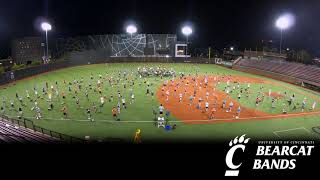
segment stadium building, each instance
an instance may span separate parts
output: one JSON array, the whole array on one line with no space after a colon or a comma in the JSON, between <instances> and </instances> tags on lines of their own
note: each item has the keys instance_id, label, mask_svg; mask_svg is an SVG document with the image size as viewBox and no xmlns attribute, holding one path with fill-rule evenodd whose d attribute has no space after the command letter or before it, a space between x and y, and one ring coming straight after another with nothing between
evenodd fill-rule
<instances>
[{"instance_id":1,"label":"stadium building","mask_svg":"<svg viewBox=\"0 0 320 180\"><path fill-rule=\"evenodd\" d=\"M16 39L12 41L11 46L11 54L13 59L15 63L20 64L30 64L34 61L41 61L45 50L42 38L40 37L26 37L24 38Z\"/></svg>"}]
</instances>

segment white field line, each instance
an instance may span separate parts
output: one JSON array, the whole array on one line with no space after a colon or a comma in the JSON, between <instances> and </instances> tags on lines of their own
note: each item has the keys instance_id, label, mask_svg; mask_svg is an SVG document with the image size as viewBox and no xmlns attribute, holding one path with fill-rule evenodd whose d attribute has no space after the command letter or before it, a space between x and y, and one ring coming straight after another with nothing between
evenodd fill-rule
<instances>
[{"instance_id":1,"label":"white field line","mask_svg":"<svg viewBox=\"0 0 320 180\"><path fill-rule=\"evenodd\" d=\"M220 119L204 120L187 120L169 121L170 122L177 123L186 122L184 123L193 122L208 122L227 121L233 121L242 120L261 119L268 119L281 118L285 118L299 116L303 116L320 114L320 112L308 112L304 113L286 114L275 115L256 117L238 118L239 119L233 118L224 118ZM152 123L157 122L154 120L150 121L117 121L108 119L106 120L94 120L97 121L101 122L120 123ZM81 119L66 119L60 118L62 119L48 118L42 118L42 120L64 121L68 121L85 122L90 122L90 120L86 119L85 120ZM23 118L30 119L37 119L34 117L25 117ZM9 117L13 118L17 118L14 116L9 116Z\"/></svg>"},{"instance_id":2,"label":"white field line","mask_svg":"<svg viewBox=\"0 0 320 180\"><path fill-rule=\"evenodd\" d=\"M280 138L281 138L279 134L278 136L278 133L285 132L294 131L299 130L303 130L307 132L307 133L311 133L310 130L309 130L304 127L301 127L297 128L283 130L275 131L273 133Z\"/></svg>"}]
</instances>

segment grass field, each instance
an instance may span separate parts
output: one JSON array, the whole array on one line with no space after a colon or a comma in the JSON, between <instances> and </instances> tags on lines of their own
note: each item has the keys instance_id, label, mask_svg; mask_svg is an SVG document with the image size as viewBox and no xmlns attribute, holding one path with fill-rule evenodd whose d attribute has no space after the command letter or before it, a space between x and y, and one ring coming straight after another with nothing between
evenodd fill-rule
<instances>
[{"instance_id":1,"label":"grass field","mask_svg":"<svg viewBox=\"0 0 320 180\"><path fill-rule=\"evenodd\" d=\"M23 80L18 82L14 85L3 87L0 91L0 98L4 97L6 100L5 114L12 117L17 117L17 109L21 103L15 98L17 92L22 97L26 107L22 107L24 112L24 117L33 120L35 124L48 129L69 135L81 138L88 136L96 140L103 140L107 138L119 138L128 141L132 141L137 128L141 129L142 133L142 141L148 142L160 140L164 142L187 141L212 141L226 139L230 139L245 134L250 138L269 139L298 138L318 140L320 135L312 131L312 128L320 126L320 115L315 115L290 118L276 118L268 120L259 121L255 120L227 123L195 124L186 124L174 117L170 117L171 124L177 124L177 130L167 132L163 129L155 127L153 120L154 118L153 109L158 110L159 103L156 97L152 98L145 95L146 91L146 85L143 79L138 78L137 73L137 68L146 64L133 63L131 64L105 64L82 66L64 69L44 74ZM296 93L296 102L302 102L305 97L309 99L305 113L308 112L313 101L318 101L316 111L320 111L319 93L313 92L300 87L266 78L224 68L219 66L211 65L173 64L147 64L149 66L164 66L168 68L172 68L177 72L183 72L187 75L194 74L198 71L201 74L210 74L214 75L219 74L238 76L257 77L273 82L279 85L264 84L265 89L272 89L273 92L282 92L286 91L289 95ZM94 87L100 73L103 77L118 77L118 73L127 71L135 82L134 86L131 87L128 82L122 78L118 85L111 87L106 81L103 86L103 95L107 97L106 103L101 112L93 113L94 123L87 120L86 108L91 107L94 101L99 109L100 97L94 90L89 90L89 101L86 99L84 90L80 91L78 96L81 108L77 108L76 101L73 97L74 92L68 92L68 85L64 85L62 81L71 82L83 78L83 88L89 85L91 73L95 76L91 83ZM48 111L47 94L37 101L43 115L43 120L34 120L35 112L30 109L35 105L26 98L26 90L29 91L31 98L34 98L33 90L35 86L42 97L42 88L45 87L46 82L51 86L57 82L60 93L65 91L66 97L65 104L68 108L68 119L62 119L61 104L63 100L61 97L57 98L53 95L54 110ZM271 114L281 114L281 104L285 103L285 99L280 100L276 109L270 108L271 98L267 99L261 106L255 107L255 96L251 96L249 100L241 99L240 104L247 108L257 108L262 111ZM119 89L122 95L126 97L128 109L122 109L120 116L121 121L114 121L111 112L112 107L117 105L117 90ZM149 82L151 91L156 93L163 82L160 78L150 77L145 81ZM130 94L128 89L132 88L135 95L135 102L130 105ZM261 84L252 84L252 92L258 91ZM9 101L14 99L15 109L10 111ZM108 99L112 93L114 97L114 101L109 103ZM301 112L300 107L296 110L288 110L289 113L296 112ZM222 90L226 84L221 83L218 88ZM231 97L236 99L237 94L232 94ZM125 90L123 87L123 83L127 86Z\"/></svg>"}]
</instances>

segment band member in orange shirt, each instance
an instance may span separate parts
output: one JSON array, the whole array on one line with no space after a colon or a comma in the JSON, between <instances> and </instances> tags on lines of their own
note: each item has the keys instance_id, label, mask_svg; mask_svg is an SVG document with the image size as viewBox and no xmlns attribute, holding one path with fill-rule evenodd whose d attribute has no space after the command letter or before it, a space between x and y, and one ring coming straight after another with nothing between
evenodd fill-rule
<instances>
[{"instance_id":1,"label":"band member in orange shirt","mask_svg":"<svg viewBox=\"0 0 320 180\"><path fill-rule=\"evenodd\" d=\"M213 107L209 116L210 121L211 120L215 118L216 109L217 108Z\"/></svg>"},{"instance_id":2,"label":"band member in orange shirt","mask_svg":"<svg viewBox=\"0 0 320 180\"><path fill-rule=\"evenodd\" d=\"M118 112L116 108L114 106L112 109L112 113L113 117L115 120L119 120L117 116L117 112Z\"/></svg>"},{"instance_id":3,"label":"band member in orange shirt","mask_svg":"<svg viewBox=\"0 0 320 180\"><path fill-rule=\"evenodd\" d=\"M62 111L63 113L64 118L67 118L68 117L67 113L68 113L67 107L65 106L61 109L61 113Z\"/></svg>"}]
</instances>

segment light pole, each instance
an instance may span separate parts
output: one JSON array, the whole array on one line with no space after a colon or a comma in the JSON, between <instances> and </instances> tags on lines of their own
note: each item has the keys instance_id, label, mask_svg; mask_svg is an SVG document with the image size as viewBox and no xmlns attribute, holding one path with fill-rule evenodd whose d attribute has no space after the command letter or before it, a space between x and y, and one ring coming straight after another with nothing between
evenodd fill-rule
<instances>
[{"instance_id":1,"label":"light pole","mask_svg":"<svg viewBox=\"0 0 320 180\"><path fill-rule=\"evenodd\" d=\"M46 55L46 47L45 43L41 43L41 47L42 47L44 52L44 56L43 56L45 59Z\"/></svg>"},{"instance_id":2,"label":"light pole","mask_svg":"<svg viewBox=\"0 0 320 180\"><path fill-rule=\"evenodd\" d=\"M276 27L280 29L281 33L280 44L280 55L282 52L282 47L283 35L283 31L287 29L294 24L294 19L293 15L289 14L287 14L280 16L276 21Z\"/></svg>"},{"instance_id":3,"label":"light pole","mask_svg":"<svg viewBox=\"0 0 320 180\"><path fill-rule=\"evenodd\" d=\"M46 47L47 51L46 58L46 63L48 60L49 56L49 52L48 37L48 31L51 31L52 27L51 24L47 23L49 22L45 22L41 24L41 27L44 32L45 30L46 36Z\"/></svg>"},{"instance_id":4,"label":"light pole","mask_svg":"<svg viewBox=\"0 0 320 180\"><path fill-rule=\"evenodd\" d=\"M134 41L131 39L134 37L131 35L137 32L137 27L134 25L128 25L126 29L126 31L129 35L130 33L130 39L131 37L130 41ZM132 52L130 52L129 56L133 55L132 54ZM131 44L131 42L129 42L129 47Z\"/></svg>"},{"instance_id":5,"label":"light pole","mask_svg":"<svg viewBox=\"0 0 320 180\"><path fill-rule=\"evenodd\" d=\"M187 42L186 40L185 56L187 59L188 53L187 51L188 47L188 41L189 37L193 32L192 28L189 26L185 26L182 28L182 32L186 37Z\"/></svg>"}]
</instances>

